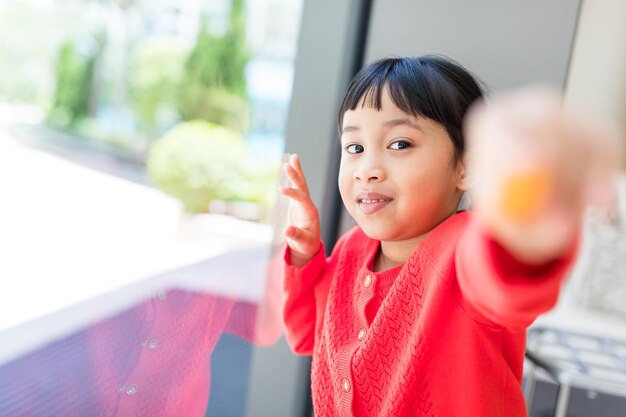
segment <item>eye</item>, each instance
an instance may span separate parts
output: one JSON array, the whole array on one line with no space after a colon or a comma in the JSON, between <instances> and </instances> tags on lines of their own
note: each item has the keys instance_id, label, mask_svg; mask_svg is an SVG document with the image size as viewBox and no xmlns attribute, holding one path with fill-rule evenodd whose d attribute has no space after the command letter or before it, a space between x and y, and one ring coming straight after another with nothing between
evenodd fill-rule
<instances>
[{"instance_id":1,"label":"eye","mask_svg":"<svg viewBox=\"0 0 626 417\"><path fill-rule=\"evenodd\" d=\"M345 147L345 149L346 151L351 154L356 154L361 153L364 151L364 147L362 145L356 144L350 144Z\"/></svg>"},{"instance_id":2,"label":"eye","mask_svg":"<svg viewBox=\"0 0 626 417\"><path fill-rule=\"evenodd\" d=\"M400 150L409 148L413 146L411 143L405 140L399 140L395 141L389 145L389 148L395 150Z\"/></svg>"}]
</instances>

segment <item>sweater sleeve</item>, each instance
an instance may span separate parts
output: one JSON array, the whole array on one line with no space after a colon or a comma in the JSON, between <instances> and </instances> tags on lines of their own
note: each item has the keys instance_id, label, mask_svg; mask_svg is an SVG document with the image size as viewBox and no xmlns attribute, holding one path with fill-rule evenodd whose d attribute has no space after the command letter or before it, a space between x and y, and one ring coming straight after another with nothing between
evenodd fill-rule
<instances>
[{"instance_id":1,"label":"sweater sleeve","mask_svg":"<svg viewBox=\"0 0 626 417\"><path fill-rule=\"evenodd\" d=\"M321 291L321 287L327 287L323 281L330 281L326 276L327 262L325 256L324 245L322 244L317 254L302 268L295 267L291 264L290 249L286 244L284 255L285 270L284 275L284 284L285 300L283 313L284 317L286 339L292 350L297 354L311 355L313 351L316 327L318 320L318 311L324 311L327 293Z\"/></svg>"},{"instance_id":2,"label":"sweater sleeve","mask_svg":"<svg viewBox=\"0 0 626 417\"><path fill-rule=\"evenodd\" d=\"M476 320L509 328L513 330L522 330L529 326L538 316L554 307L558 299L561 285L568 273L575 259L578 247L578 241L572 242L570 247L562 257L541 265L529 265L518 260L488 234L476 219L472 219L462 236L456 251L456 265L459 284L469 312Z\"/></svg>"}]
</instances>

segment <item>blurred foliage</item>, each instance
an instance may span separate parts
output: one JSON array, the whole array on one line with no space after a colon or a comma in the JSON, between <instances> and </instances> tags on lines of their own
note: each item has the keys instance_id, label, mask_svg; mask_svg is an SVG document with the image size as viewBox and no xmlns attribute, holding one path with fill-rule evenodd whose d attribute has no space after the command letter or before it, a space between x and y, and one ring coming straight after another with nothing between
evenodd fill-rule
<instances>
[{"instance_id":1,"label":"blurred foliage","mask_svg":"<svg viewBox=\"0 0 626 417\"><path fill-rule=\"evenodd\" d=\"M190 49L181 38L167 37L155 37L137 40L132 48L119 48L112 52L113 41L108 43L102 59L98 59L105 40L96 43L97 48L85 48L84 42L79 43L66 39L59 49L55 73L56 84L48 118L54 126L67 127L97 111L99 116L103 107L112 106L120 113L128 106L134 114L132 123L135 133L150 139L156 137L179 120L205 120L231 128L243 134L247 133L249 118L249 105L246 93L246 82L245 69L250 57L246 42L246 29L244 7L244 0L232 0L227 25L223 34L217 35L208 27L206 16L202 16L195 43ZM102 65L120 61L119 51L131 51L128 76L120 79L117 71ZM115 0L124 12L136 6L137 1ZM98 65L98 83L93 80L95 65Z\"/></svg>"},{"instance_id":2,"label":"blurred foliage","mask_svg":"<svg viewBox=\"0 0 626 417\"><path fill-rule=\"evenodd\" d=\"M170 124L177 115L176 109L178 89L182 82L183 74L183 64L188 53L188 49L181 41L174 38L155 38L140 41L134 49L131 63L129 84L131 106L139 121L141 130L148 134L152 134Z\"/></svg>"},{"instance_id":3,"label":"blurred foliage","mask_svg":"<svg viewBox=\"0 0 626 417\"><path fill-rule=\"evenodd\" d=\"M268 209L273 206L274 201L276 197L279 169L279 163L258 160L246 155L239 167L238 176L223 185L218 191L217 198L226 201L241 201L257 203L263 208Z\"/></svg>"},{"instance_id":4,"label":"blurred foliage","mask_svg":"<svg viewBox=\"0 0 626 417\"><path fill-rule=\"evenodd\" d=\"M187 43L184 37L142 37L134 32L106 39L104 35L114 33L110 21L98 23L102 11L118 10L120 22L129 22L148 1L120 0L86 7L82 0L71 0L54 5L59 16L52 17L51 6L39 10L34 0L25 5L13 0L11 8L0 8L12 14L0 15L0 33L14 35L14 40L0 39L0 64L4 62L11 81L0 80L0 98L36 104L45 110L52 125L60 127L80 144L140 162L149 146L146 162L148 173L155 185L168 194L181 200L187 211L204 213L214 199L229 202L251 202L268 209L275 195L278 164L258 161L247 154L243 137L248 132L249 114L245 68L251 56L246 43L245 0L232 0L227 27L219 34L203 17L194 42ZM51 18L58 24L50 35L33 42L31 37L23 37L24 27L50 27ZM90 10L90 18L76 18L85 10ZM86 33L99 33L100 37L85 36ZM150 143L165 131L161 139Z\"/></svg>"},{"instance_id":5,"label":"blurred foliage","mask_svg":"<svg viewBox=\"0 0 626 417\"><path fill-rule=\"evenodd\" d=\"M246 154L245 146L242 136L234 130L204 121L190 121L179 124L154 143L149 151L146 163L149 176L158 188L181 201L188 212L207 212L210 202L217 199L232 202L240 201L255 202L267 207L274 196L273 191L277 174L277 167L266 165L251 159Z\"/></svg>"},{"instance_id":6,"label":"blurred foliage","mask_svg":"<svg viewBox=\"0 0 626 417\"><path fill-rule=\"evenodd\" d=\"M60 49L56 69L56 87L49 117L53 124L63 126L71 125L81 118L87 116L90 111L90 101L93 83L94 68L97 55L95 48L85 48L79 49L73 40L65 40Z\"/></svg>"},{"instance_id":7,"label":"blurred foliage","mask_svg":"<svg viewBox=\"0 0 626 417\"><path fill-rule=\"evenodd\" d=\"M249 116L249 104L246 100L238 96L218 88L206 87L199 87L195 84L189 83L185 83L179 91L181 99L178 105L178 110L181 116L185 120L204 120L216 123L233 129L243 134L247 131Z\"/></svg>"},{"instance_id":8,"label":"blurred foliage","mask_svg":"<svg viewBox=\"0 0 626 417\"><path fill-rule=\"evenodd\" d=\"M242 0L232 0L228 29L224 35L218 36L210 33L207 27L206 19L202 19L196 42L185 63L185 75L180 90L178 107L183 120L202 119L225 125L243 133L247 130L248 108L246 93L245 67L250 57L246 44L245 20Z\"/></svg>"},{"instance_id":9,"label":"blurred foliage","mask_svg":"<svg viewBox=\"0 0 626 417\"><path fill-rule=\"evenodd\" d=\"M49 9L33 2L20 0L8 1L0 1L0 67L2 71L0 78L0 100L5 100L12 103L33 104L49 109L55 82L53 68L58 58L59 46L74 27L81 23L74 20L74 26L68 24L67 14L59 13L54 15L54 23L65 30L49 30L51 18ZM45 31L45 36L32 36L36 30Z\"/></svg>"},{"instance_id":10,"label":"blurred foliage","mask_svg":"<svg viewBox=\"0 0 626 417\"><path fill-rule=\"evenodd\" d=\"M246 84L244 69L251 55L246 46L246 32L245 27L244 0L232 0L228 28L225 34L217 36L210 33L207 26L206 19L202 16L196 43L185 64L186 79L202 87L219 88L245 98Z\"/></svg>"}]
</instances>

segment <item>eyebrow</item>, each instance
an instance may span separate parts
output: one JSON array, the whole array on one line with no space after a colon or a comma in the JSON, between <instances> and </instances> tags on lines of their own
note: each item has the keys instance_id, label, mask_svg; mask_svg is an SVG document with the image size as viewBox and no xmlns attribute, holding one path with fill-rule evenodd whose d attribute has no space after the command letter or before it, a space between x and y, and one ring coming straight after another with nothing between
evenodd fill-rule
<instances>
[{"instance_id":1,"label":"eyebrow","mask_svg":"<svg viewBox=\"0 0 626 417\"><path fill-rule=\"evenodd\" d=\"M417 130L422 131L424 130L421 127L413 122L407 118L402 118L398 119L394 119L384 122L382 126L389 127L404 126L408 126ZM342 134L345 133L355 131L359 131L361 127L355 126L347 126L342 129Z\"/></svg>"}]
</instances>

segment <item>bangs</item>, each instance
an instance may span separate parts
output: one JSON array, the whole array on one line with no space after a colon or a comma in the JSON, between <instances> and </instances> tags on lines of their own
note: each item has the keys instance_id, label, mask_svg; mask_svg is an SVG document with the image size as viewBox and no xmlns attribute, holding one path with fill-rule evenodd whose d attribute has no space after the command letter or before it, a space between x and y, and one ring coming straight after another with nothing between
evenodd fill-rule
<instances>
[{"instance_id":1,"label":"bangs","mask_svg":"<svg viewBox=\"0 0 626 417\"><path fill-rule=\"evenodd\" d=\"M367 68L360 72L361 78L357 75L350 86L345 97L340 110L340 115L349 110L355 110L358 106L374 108L379 111L382 109L382 95L389 72L389 68L384 66L377 68L372 68L372 71L366 71Z\"/></svg>"},{"instance_id":2,"label":"bangs","mask_svg":"<svg viewBox=\"0 0 626 417\"><path fill-rule=\"evenodd\" d=\"M444 116L442 110L437 102L445 99L445 94L453 94L453 91L440 92L441 87L448 91L444 82L437 82L440 76L432 71L417 60L409 63L406 59L386 59L363 69L354 79L347 92L339 112L338 128L341 132L344 115L346 111L364 107L372 108L378 111L382 110L382 97L384 90L388 88L390 98L395 105L404 112L413 116L421 116L443 123ZM431 86L434 82L438 86Z\"/></svg>"}]
</instances>

